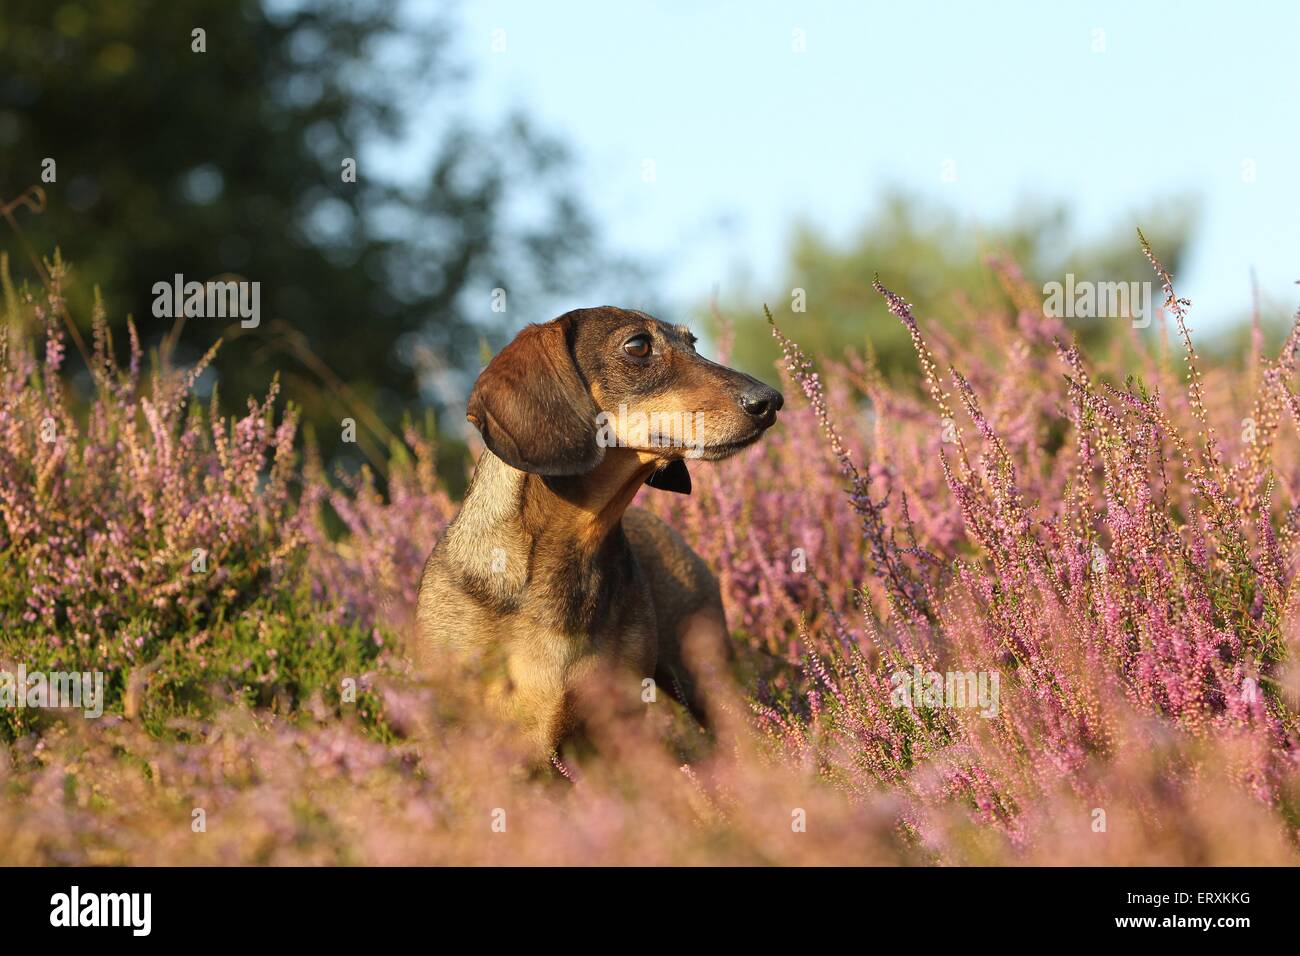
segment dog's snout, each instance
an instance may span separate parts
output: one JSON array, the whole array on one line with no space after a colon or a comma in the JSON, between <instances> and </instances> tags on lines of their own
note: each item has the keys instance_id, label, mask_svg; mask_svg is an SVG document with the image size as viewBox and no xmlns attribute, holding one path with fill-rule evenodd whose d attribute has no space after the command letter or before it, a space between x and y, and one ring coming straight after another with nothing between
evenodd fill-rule
<instances>
[{"instance_id":1,"label":"dog's snout","mask_svg":"<svg viewBox=\"0 0 1300 956\"><path fill-rule=\"evenodd\" d=\"M756 419L767 420L774 418L776 412L782 408L784 401L782 394L774 389L760 383L756 383L740 395L740 404L747 414Z\"/></svg>"}]
</instances>

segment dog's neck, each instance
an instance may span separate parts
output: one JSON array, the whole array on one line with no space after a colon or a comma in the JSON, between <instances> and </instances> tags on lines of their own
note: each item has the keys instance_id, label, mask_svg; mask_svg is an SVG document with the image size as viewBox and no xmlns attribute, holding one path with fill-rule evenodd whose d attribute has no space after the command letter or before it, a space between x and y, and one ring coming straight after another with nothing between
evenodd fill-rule
<instances>
[{"instance_id":1,"label":"dog's neck","mask_svg":"<svg viewBox=\"0 0 1300 956\"><path fill-rule=\"evenodd\" d=\"M610 447L598 468L579 476L547 477L516 470L485 449L459 514L447 533L447 547L456 553L458 563L472 575L476 589L502 602L516 601L525 587L537 584L571 594L586 592L579 602L594 610L603 603L596 591L617 586L631 552L621 532L620 520L636 493L661 462L652 454Z\"/></svg>"},{"instance_id":2,"label":"dog's neck","mask_svg":"<svg viewBox=\"0 0 1300 956\"><path fill-rule=\"evenodd\" d=\"M536 540L562 543L584 557L591 557L600 551L640 488L661 463L650 454L622 448L610 448L598 468L582 476L546 477L530 474L525 475L522 513L523 525Z\"/></svg>"}]
</instances>

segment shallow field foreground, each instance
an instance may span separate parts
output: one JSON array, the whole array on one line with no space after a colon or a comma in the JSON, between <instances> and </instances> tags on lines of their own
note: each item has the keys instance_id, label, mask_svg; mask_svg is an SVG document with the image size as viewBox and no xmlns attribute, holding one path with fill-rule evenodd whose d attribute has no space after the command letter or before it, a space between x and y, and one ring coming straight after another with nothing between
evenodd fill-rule
<instances>
[{"instance_id":1,"label":"shallow field foreground","mask_svg":"<svg viewBox=\"0 0 1300 956\"><path fill-rule=\"evenodd\" d=\"M1082 355L1009 262L989 262L1014 306L973 316L947 333L877 285L916 343L922 388L889 386L865 355L804 357L785 327L787 409L764 441L735 460L694 466L691 498L642 491L639 502L670 519L719 573L740 662L716 744L699 739L667 702L650 705L645 728L608 731L619 758L541 776L516 773L509 735L476 719L471 674L417 680L404 666L409 617L422 562L454 508L435 471L432 440L412 427L391 449L385 496L368 477L343 483L296 449L294 414L264 394L235 422L214 421L192 387L198 374L141 357L132 334L112 347L101 315L86 343L67 343L56 267L54 291L4 290L8 333L0 371L0 670L105 672L108 708L99 719L14 708L0 711L0 863L403 863L1296 864L1300 827L1296 578L1300 507L1296 330L1277 357L1255 348L1229 368L1209 370L1195 357L1179 300L1167 301L1158 336L1125 331L1107 356ZM924 698L899 707L897 676L918 670L997 677L996 714ZM95 400L74 399L64 357L75 346L92 359Z\"/></svg>"}]
</instances>

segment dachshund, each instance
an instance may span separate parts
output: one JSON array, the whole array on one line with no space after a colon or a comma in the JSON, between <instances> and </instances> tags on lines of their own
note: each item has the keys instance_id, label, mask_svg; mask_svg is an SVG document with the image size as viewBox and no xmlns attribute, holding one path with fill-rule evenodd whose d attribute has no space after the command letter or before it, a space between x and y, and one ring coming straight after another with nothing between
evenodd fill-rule
<instances>
[{"instance_id":1,"label":"dachshund","mask_svg":"<svg viewBox=\"0 0 1300 956\"><path fill-rule=\"evenodd\" d=\"M689 495L692 486L686 460L722 460L755 443L775 421L784 397L771 386L698 355L691 331L638 312L608 306L570 311L550 322L528 325L484 367L469 396L466 419L480 432L485 446L461 507L426 561L417 606L417 656L423 668L436 668L451 654L467 653L489 664L485 704L515 725L541 763L583 730L582 683L601 674L615 677L628 705L647 700L645 688L662 688L707 727L704 668L732 657L718 583L708 567L675 530L647 511L628 507L642 485Z\"/></svg>"}]
</instances>

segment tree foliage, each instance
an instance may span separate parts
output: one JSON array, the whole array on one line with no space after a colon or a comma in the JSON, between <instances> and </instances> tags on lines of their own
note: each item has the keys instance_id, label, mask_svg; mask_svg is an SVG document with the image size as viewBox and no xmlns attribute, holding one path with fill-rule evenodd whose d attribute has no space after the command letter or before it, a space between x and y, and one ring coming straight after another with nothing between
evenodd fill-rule
<instances>
[{"instance_id":1,"label":"tree foliage","mask_svg":"<svg viewBox=\"0 0 1300 956\"><path fill-rule=\"evenodd\" d=\"M232 277L261 283L261 325L249 330L222 319L188 319L178 331L178 357L192 359L225 337L214 368L232 411L278 373L329 451L337 442L343 417L357 418L362 449L373 452L433 378L473 366L482 332L504 317L491 308L491 289L506 288L512 312L534 299L575 287L592 261L593 233L566 180L566 150L519 117L487 130L461 116L456 100L466 82L449 49L450 24L438 13L389 0L284 3L214 0L95 4L7 0L0 28L0 202L8 203L35 184L45 190L45 211L14 210L31 252L6 228L0 248L9 252L18 279L37 280L37 261L59 249L81 276L68 310L82 330L89 328L90 289L103 288L107 316L135 315L147 344L162 341L174 322L152 315L153 285L179 273L196 282ZM408 142L432 109L439 121L428 169L384 177L373 159ZM356 182L344 182L344 160L357 160ZM41 182L45 159L55 160L55 182ZM524 202L528 216L512 214Z\"/></svg>"},{"instance_id":2,"label":"tree foliage","mask_svg":"<svg viewBox=\"0 0 1300 956\"><path fill-rule=\"evenodd\" d=\"M1134 216L1095 242L1081 242L1074 237L1070 217L1064 206L1026 207L1004 225L985 226L907 194L892 191L852 239L839 243L806 222L795 228L782 284L746 291L743 297L728 302L723 312L736 323L735 352L743 367L769 371L780 354L754 301L768 302L781 325L796 332L810 353L837 355L849 348L872 350L886 375L912 377L915 366L907 333L870 289L874 274L915 303L928 321L952 327L963 312L1004 302L1006 294L986 259L992 254L1005 254L1038 289L1047 281L1063 281L1066 272L1092 282L1151 281L1150 270L1135 241L1133 226L1140 223L1159 245L1175 274L1185 254L1194 216L1194 204L1178 201ZM1084 343L1096 345L1123 329L1123 320L1083 318L1066 322Z\"/></svg>"}]
</instances>

